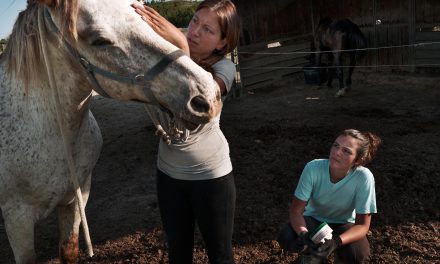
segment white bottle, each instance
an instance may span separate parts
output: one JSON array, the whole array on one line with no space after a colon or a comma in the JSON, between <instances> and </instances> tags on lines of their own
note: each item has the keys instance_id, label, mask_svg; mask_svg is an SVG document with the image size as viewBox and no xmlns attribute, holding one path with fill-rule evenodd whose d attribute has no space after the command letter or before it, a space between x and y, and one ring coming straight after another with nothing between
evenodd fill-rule
<instances>
[{"instance_id":1,"label":"white bottle","mask_svg":"<svg viewBox=\"0 0 440 264\"><path fill-rule=\"evenodd\" d=\"M324 222L316 228L310 235L312 241L316 244L324 243L326 239L327 240L328 240L332 238L332 234L333 230L330 227L326 222Z\"/></svg>"}]
</instances>

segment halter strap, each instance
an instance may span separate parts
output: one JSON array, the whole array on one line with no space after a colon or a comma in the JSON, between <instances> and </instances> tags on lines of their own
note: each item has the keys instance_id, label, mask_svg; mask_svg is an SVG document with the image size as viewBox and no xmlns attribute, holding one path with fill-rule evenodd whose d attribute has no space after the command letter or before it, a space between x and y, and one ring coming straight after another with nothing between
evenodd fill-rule
<instances>
[{"instance_id":1,"label":"halter strap","mask_svg":"<svg viewBox=\"0 0 440 264\"><path fill-rule=\"evenodd\" d=\"M132 85L141 85L153 81L155 77L165 70L171 63L181 57L186 55L183 51L179 49L167 54L155 65L145 73L141 73L134 76L126 76L111 72L97 66L93 64L83 56L62 36L60 31L54 22L47 8L45 8L44 11L45 18L53 31L62 37L63 43L67 50L73 57L77 58L88 74L90 80L94 87L94 90L104 97L111 98L102 88L95 76L97 74L115 81ZM147 92L152 93L149 89Z\"/></svg>"}]
</instances>

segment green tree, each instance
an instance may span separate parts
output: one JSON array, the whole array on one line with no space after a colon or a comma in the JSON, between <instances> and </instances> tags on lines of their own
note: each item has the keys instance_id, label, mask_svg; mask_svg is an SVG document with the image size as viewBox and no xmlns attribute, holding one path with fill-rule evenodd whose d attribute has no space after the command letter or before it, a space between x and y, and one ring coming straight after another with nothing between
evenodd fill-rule
<instances>
[{"instance_id":1,"label":"green tree","mask_svg":"<svg viewBox=\"0 0 440 264\"><path fill-rule=\"evenodd\" d=\"M3 52L5 47L7 43L7 39L1 39L0 42L0 53L1 53Z\"/></svg>"},{"instance_id":2,"label":"green tree","mask_svg":"<svg viewBox=\"0 0 440 264\"><path fill-rule=\"evenodd\" d=\"M177 27L182 28L186 28L189 22L193 16L197 7L198 3L191 1L190 2L186 1L174 1L164 2L152 1L148 5L156 10L163 16L173 24Z\"/></svg>"}]
</instances>

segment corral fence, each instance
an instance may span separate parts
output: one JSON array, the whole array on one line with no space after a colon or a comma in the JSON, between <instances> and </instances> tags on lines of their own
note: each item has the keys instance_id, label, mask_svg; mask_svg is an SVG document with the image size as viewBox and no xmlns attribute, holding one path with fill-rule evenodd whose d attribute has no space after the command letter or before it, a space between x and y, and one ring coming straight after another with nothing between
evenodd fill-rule
<instances>
[{"instance_id":1,"label":"corral fence","mask_svg":"<svg viewBox=\"0 0 440 264\"><path fill-rule=\"evenodd\" d=\"M368 48L367 56L359 63L361 71L413 71L421 69L440 69L440 0L301 0L233 0L242 16L243 28L240 44L233 58L237 64L239 85L243 86L245 90L257 89L279 79L302 74L302 67L309 62L305 57L309 51L314 30L319 21L320 17L330 17L334 19L349 18L359 26L368 39Z\"/></svg>"}]
</instances>

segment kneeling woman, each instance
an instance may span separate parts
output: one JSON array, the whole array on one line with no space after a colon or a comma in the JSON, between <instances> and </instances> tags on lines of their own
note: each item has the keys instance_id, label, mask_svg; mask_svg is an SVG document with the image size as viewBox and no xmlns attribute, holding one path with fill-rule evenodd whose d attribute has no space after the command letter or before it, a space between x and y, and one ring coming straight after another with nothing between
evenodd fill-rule
<instances>
[{"instance_id":1,"label":"kneeling woman","mask_svg":"<svg viewBox=\"0 0 440 264\"><path fill-rule=\"evenodd\" d=\"M336 252L335 259L343 263L363 263L369 259L370 253L369 243L366 237L370 226L371 214L377 212L376 206L375 185L373 174L364 165L372 160L381 142L380 138L370 132L361 132L351 128L340 133L331 147L329 159L317 159L310 162L305 166L294 194L289 213L290 223L284 227L279 236L278 241L285 250L300 252L307 248L303 258L319 260L327 258L332 252ZM311 241L309 234L324 222L328 223L333 230L333 238L317 245Z\"/></svg>"}]
</instances>

